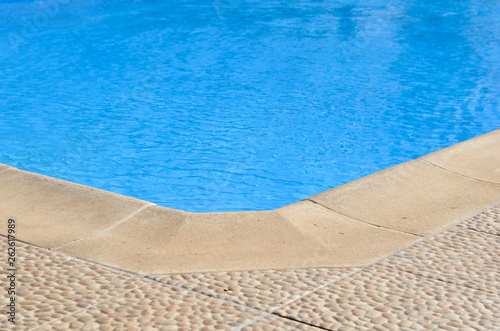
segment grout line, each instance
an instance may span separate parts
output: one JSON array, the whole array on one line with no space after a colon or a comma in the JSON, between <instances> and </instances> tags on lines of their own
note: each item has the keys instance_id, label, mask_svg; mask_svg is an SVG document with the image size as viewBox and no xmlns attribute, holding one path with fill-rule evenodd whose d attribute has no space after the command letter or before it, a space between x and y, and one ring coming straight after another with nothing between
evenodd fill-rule
<instances>
[{"instance_id":1,"label":"grout line","mask_svg":"<svg viewBox=\"0 0 500 331\"><path fill-rule=\"evenodd\" d=\"M493 205L489 206L484 209L466 217L436 232L435 233L428 236L422 238L410 244L391 253L379 259L365 267L363 269L370 267L392 256L397 254L401 251L411 247L418 244L423 241L434 237L460 224L486 211L498 205L500 205L500 203L496 203Z\"/></svg>"},{"instance_id":2,"label":"grout line","mask_svg":"<svg viewBox=\"0 0 500 331\"><path fill-rule=\"evenodd\" d=\"M469 227L462 227L463 229L468 230L474 231L480 233L488 235L496 236L500 236L500 234L493 233L484 231L482 230Z\"/></svg>"},{"instance_id":3,"label":"grout line","mask_svg":"<svg viewBox=\"0 0 500 331\"><path fill-rule=\"evenodd\" d=\"M216 301L220 301L229 304L242 307L246 309L258 312L264 314L259 317L265 317L273 314L258 308L252 307L204 293L196 291L176 285L170 284L166 282L152 278L147 275L142 275L110 266L94 262L84 260L66 254L61 252L55 252L55 253L66 257L77 262L82 262L88 265L96 265L113 272L117 272L127 274L143 281L154 283L159 283L170 288L181 290L198 295L202 295L213 299ZM64 315L64 316L73 315L91 306L95 307L99 304L107 300L110 300L120 295L128 293L142 286L135 286L135 287L125 292L120 293L114 296L109 297L95 303L89 304L89 306L81 308L73 312ZM52 322L49 321L42 325L34 327L28 330L37 330ZM27 243L24 244L36 247L40 249L52 252L50 249L40 247Z\"/></svg>"},{"instance_id":4,"label":"grout line","mask_svg":"<svg viewBox=\"0 0 500 331\"><path fill-rule=\"evenodd\" d=\"M245 327L249 326L273 314L270 313L266 313L254 319L242 324L239 326L231 330L234 331L240 331Z\"/></svg>"},{"instance_id":5,"label":"grout line","mask_svg":"<svg viewBox=\"0 0 500 331\"><path fill-rule=\"evenodd\" d=\"M443 167L426 160L419 158L415 160L418 160L422 162L446 171L456 175L470 179L487 183L496 185L500 185L500 183L490 181L462 174Z\"/></svg>"},{"instance_id":6,"label":"grout line","mask_svg":"<svg viewBox=\"0 0 500 331\"><path fill-rule=\"evenodd\" d=\"M323 266L309 267L288 267L268 268L270 267L262 268L258 268L250 269L246 268L242 269L235 269L217 270L195 271L168 272L148 273L149 276L154 276L159 277L168 275L168 276L189 274L190 275L211 274L233 272L237 272L260 271L262 272L267 271L287 271L299 269L301 270L306 269L331 268L339 268L337 269L344 268L342 269L351 268L360 268L364 265L338 265L334 267L321 265Z\"/></svg>"},{"instance_id":7,"label":"grout line","mask_svg":"<svg viewBox=\"0 0 500 331\"><path fill-rule=\"evenodd\" d=\"M270 313L266 315L264 315L249 322L245 323L234 329L231 331L239 331L243 328L257 322L262 319L267 317L271 315L273 315L278 318L281 318L286 319L290 321L297 322L295 323L313 327L319 330L324 330L328 331L332 330L321 326L310 323L305 321L299 320L289 316L282 315L278 313Z\"/></svg>"},{"instance_id":8,"label":"grout line","mask_svg":"<svg viewBox=\"0 0 500 331\"><path fill-rule=\"evenodd\" d=\"M147 203L135 211L128 215L123 218L112 225L106 228L93 233L88 236L81 238L54 248L52 249L56 250L66 246L74 244L84 240L92 238L100 235L118 226L132 218L144 210L151 206L156 205L152 203Z\"/></svg>"},{"instance_id":9,"label":"grout line","mask_svg":"<svg viewBox=\"0 0 500 331\"><path fill-rule=\"evenodd\" d=\"M259 308L252 307L236 302L229 300L224 299L207 293L200 292L187 288L178 285L170 284L170 283L159 280L157 280L148 276L137 275L138 277L146 279L155 282L160 283L169 287L177 289L182 290L199 295L201 295L200 294L204 296L209 297L217 301L221 301L225 303L238 306L265 314L272 314L268 312Z\"/></svg>"},{"instance_id":10,"label":"grout line","mask_svg":"<svg viewBox=\"0 0 500 331\"><path fill-rule=\"evenodd\" d=\"M330 211L338 214L351 219L351 220L365 224L366 224L379 228L396 232L403 233L419 237L421 238L425 236L418 234L390 228L364 221L357 219L330 208L318 202L311 199L311 198L307 198L301 201L307 201L312 202Z\"/></svg>"},{"instance_id":11,"label":"grout line","mask_svg":"<svg viewBox=\"0 0 500 331\"><path fill-rule=\"evenodd\" d=\"M38 246L23 242L25 244L36 247L40 249L44 250L58 254L75 261L82 262L89 265L96 265L110 271L115 272L123 273L148 282L153 282L162 284L169 287L186 291L191 293L200 294L205 296L210 297L216 300L235 305L239 306L262 313L268 313L268 312L258 308L248 306L235 302L224 299L211 295L193 290L176 285L170 284L167 282L153 278L148 275L142 275L134 272L103 264L97 262L89 261L66 254L62 252L57 251L53 251L50 249ZM127 293L131 291L127 291Z\"/></svg>"},{"instance_id":12,"label":"grout line","mask_svg":"<svg viewBox=\"0 0 500 331\"><path fill-rule=\"evenodd\" d=\"M276 309L275 311L280 309L287 305L300 299L327 286L333 285L335 283L353 275L375 265L376 264L394 255L395 255L401 251L411 247L423 241L431 238L445 231L458 225L463 222L480 214L500 204L499 202L476 213L458 221L439 231L431 235L422 238L381 258L364 267L357 269L352 272L321 286L313 290L309 291L293 300L290 301Z\"/></svg>"},{"instance_id":13,"label":"grout line","mask_svg":"<svg viewBox=\"0 0 500 331\"><path fill-rule=\"evenodd\" d=\"M357 273L368 267L367 265L367 267L359 268L340 277L318 287L312 290L306 292L302 295L297 296L296 298L292 299L280 306L273 310L273 314L280 316L282 316L274 312L290 304L307 296L312 293L317 291L325 287L333 284Z\"/></svg>"},{"instance_id":14,"label":"grout line","mask_svg":"<svg viewBox=\"0 0 500 331\"><path fill-rule=\"evenodd\" d=\"M332 330L325 327L304 321L297 319L294 318L290 316L282 315L278 313L274 314L274 315L288 320L293 321L297 323L313 327L318 329L321 330L331 331Z\"/></svg>"},{"instance_id":15,"label":"grout line","mask_svg":"<svg viewBox=\"0 0 500 331\"><path fill-rule=\"evenodd\" d=\"M418 277L425 278L430 280L439 282L447 284L457 288L462 287L472 289L476 291L480 291L485 293L496 294L498 293L495 291L491 291L484 289L473 287L469 285L464 284L460 284L442 279L430 277L417 272L413 272L408 270L401 269L397 267L391 266L384 266L385 268L403 272L406 273L412 274Z\"/></svg>"},{"instance_id":16,"label":"grout line","mask_svg":"<svg viewBox=\"0 0 500 331\"><path fill-rule=\"evenodd\" d=\"M214 296L188 289L181 286L174 285L169 283L146 276L136 274L132 272L93 262L87 261L59 252L55 253L68 257L77 261L83 261L88 264L94 265L98 265L104 268L112 271L125 273L147 281L160 283L172 288L181 289L193 293L199 294L213 298L215 300L243 307L255 311L263 313L264 314L252 320L237 327L234 331L238 331L245 327L271 315L273 315L307 325L313 326L323 330L323 328L303 321L297 320L291 317L282 315L276 312L278 310L316 291L340 281L372 266L403 250L413 246L425 240L429 239L462 223L490 209L500 205L500 203L496 203L472 215L466 217L431 235L422 238L394 252L389 254L366 266L355 270L314 289L299 296L268 312L261 309L252 307L227 300ZM134 213L121 220L124 222L152 204L142 207ZM44 323L46 324L29 329L30 330L37 330L51 322ZM84 307L74 312L66 314L65 316L72 315L84 309ZM51 251L50 249L40 247L27 243L26 244L40 248L44 250ZM110 298L98 302L88 306L95 306ZM137 286L124 293L128 293L138 288ZM422 275L417 275L422 277L429 278ZM459 284L449 283L452 285L457 285ZM395 268L387 267L391 269ZM432 278L434 280L440 280ZM115 298L116 296L110 297ZM441 281L446 283L446 281ZM470 288L472 287L464 286ZM479 290L484 292L484 290Z\"/></svg>"},{"instance_id":17,"label":"grout line","mask_svg":"<svg viewBox=\"0 0 500 331\"><path fill-rule=\"evenodd\" d=\"M0 175L1 174L10 170L11 170L12 167L9 166L3 170L0 171Z\"/></svg>"},{"instance_id":18,"label":"grout line","mask_svg":"<svg viewBox=\"0 0 500 331\"><path fill-rule=\"evenodd\" d=\"M122 292L114 296L112 296L88 305L88 306L77 309L76 311L70 312L61 317L61 319L68 316L73 316L83 310L87 311L90 307L94 307L97 308L97 304L98 305L105 301L110 300L117 297L121 295L124 295L131 292L136 289L140 286L136 286L128 291ZM38 330L42 330L41 328L48 325L49 324L55 322L53 321L48 321L40 326L36 326L27 330L29 331L33 330L34 331Z\"/></svg>"}]
</instances>

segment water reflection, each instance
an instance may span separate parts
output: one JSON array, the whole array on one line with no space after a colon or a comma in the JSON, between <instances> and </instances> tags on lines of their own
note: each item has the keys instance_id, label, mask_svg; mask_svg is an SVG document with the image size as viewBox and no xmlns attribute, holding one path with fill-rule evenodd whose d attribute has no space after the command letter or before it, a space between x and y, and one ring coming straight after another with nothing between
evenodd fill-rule
<instances>
[{"instance_id":1,"label":"water reflection","mask_svg":"<svg viewBox=\"0 0 500 331\"><path fill-rule=\"evenodd\" d=\"M0 106L1 112L0 161L17 167L149 200L166 206L196 211L213 211L276 208L374 172L500 127L499 110L500 10L498 1L336 1L164 0L85 2L74 0L26 34L23 29L41 10L38 3L27 1L0 3ZM23 42L13 48L6 35L19 35Z\"/></svg>"}]
</instances>

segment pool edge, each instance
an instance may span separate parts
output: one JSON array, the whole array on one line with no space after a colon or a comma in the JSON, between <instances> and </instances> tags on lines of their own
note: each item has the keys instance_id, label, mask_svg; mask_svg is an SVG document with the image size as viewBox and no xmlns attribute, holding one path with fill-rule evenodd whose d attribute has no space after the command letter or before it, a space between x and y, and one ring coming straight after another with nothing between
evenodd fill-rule
<instances>
[{"instance_id":1,"label":"pool edge","mask_svg":"<svg viewBox=\"0 0 500 331\"><path fill-rule=\"evenodd\" d=\"M360 267L365 266L426 236L431 235L471 215L500 202L500 129L381 171L284 207L268 211L205 213L193 213L157 206L147 202L69 182L0 165L0 217L3 224L0 235L7 236L7 221L10 217L18 222L16 239L35 245L55 250L83 259L142 274L257 269L272 269L310 267Z\"/></svg>"}]
</instances>

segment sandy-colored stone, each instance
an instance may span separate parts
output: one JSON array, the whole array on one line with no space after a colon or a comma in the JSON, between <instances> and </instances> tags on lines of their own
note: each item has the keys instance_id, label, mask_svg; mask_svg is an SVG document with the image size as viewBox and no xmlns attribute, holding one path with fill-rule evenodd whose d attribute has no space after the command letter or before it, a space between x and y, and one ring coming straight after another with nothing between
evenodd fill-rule
<instances>
[{"instance_id":1,"label":"sandy-colored stone","mask_svg":"<svg viewBox=\"0 0 500 331\"><path fill-rule=\"evenodd\" d=\"M93 238L71 246L64 247L63 251L78 257L144 273L159 273L242 269L283 267L290 266L290 261L305 260L317 246L314 242L305 238L285 220L279 217L273 212L212 213L206 214L190 214L174 227L165 227L172 221L172 213L162 210L153 216L144 213L99 237ZM125 243L123 236L133 237L134 241Z\"/></svg>"},{"instance_id":2,"label":"sandy-colored stone","mask_svg":"<svg viewBox=\"0 0 500 331\"><path fill-rule=\"evenodd\" d=\"M18 242L16 248L18 325L9 325L6 318L7 291L0 293L0 329L19 330L114 330L196 330L221 329L266 330L317 329L354 330L421 329L465 329L492 330L500 328L499 273L500 257L500 205L494 206L452 228L409 247L367 268L367 264L414 241L417 237L404 232L427 235L500 201L500 188L497 178L499 130L481 138L384 171L275 211L195 214L154 206L147 207L145 202L26 172L0 165L0 223L15 218L17 238L87 259L148 274L144 277L82 261L61 253ZM104 233L98 232L139 210L143 211ZM7 240L1 240L0 250L7 252ZM5 223L0 232L4 236L8 228ZM8 271L4 268L0 273L4 280ZM165 275L174 271L185 273Z\"/></svg>"},{"instance_id":3,"label":"sandy-colored stone","mask_svg":"<svg viewBox=\"0 0 500 331\"><path fill-rule=\"evenodd\" d=\"M263 330L274 331L304 330L305 331L320 331L321 329L313 326L287 319L274 315L269 315L246 326L241 329L243 331Z\"/></svg>"},{"instance_id":4,"label":"sandy-colored stone","mask_svg":"<svg viewBox=\"0 0 500 331\"><path fill-rule=\"evenodd\" d=\"M311 201L302 201L276 210L306 237L320 244L323 250L317 250L309 258L310 262L303 264L314 266L322 265L331 267L338 266L360 266L367 265L419 239L418 237L389 229L385 229L352 219L330 210ZM319 261L314 263L314 259Z\"/></svg>"},{"instance_id":5,"label":"sandy-colored stone","mask_svg":"<svg viewBox=\"0 0 500 331\"><path fill-rule=\"evenodd\" d=\"M351 268L312 268L308 269L272 270L262 270L207 273L164 275L157 275L149 276L165 283L177 286L248 306L271 312L277 308L314 290L346 275L357 269Z\"/></svg>"},{"instance_id":6,"label":"sandy-colored stone","mask_svg":"<svg viewBox=\"0 0 500 331\"><path fill-rule=\"evenodd\" d=\"M451 322L463 324L467 329L492 330L500 326L500 299L497 293L491 293L428 278L386 267L376 265L316 291L305 297L278 310L278 314L302 321L317 326L333 330L337 330L348 325L357 330L385 330L391 328L399 329L398 324L404 321L408 329L441 329L441 325L447 325ZM354 314L355 309L383 311L381 315L371 318L361 315ZM458 309L450 313L437 305L442 301L451 301ZM338 298L347 298L347 303L340 305L336 302ZM418 304L416 300L423 300L424 304ZM375 286L375 290L369 289L369 285ZM335 313L336 306L342 309ZM382 302L373 298L383 298ZM474 312L481 312L477 315L473 315Z\"/></svg>"},{"instance_id":7,"label":"sandy-colored stone","mask_svg":"<svg viewBox=\"0 0 500 331\"><path fill-rule=\"evenodd\" d=\"M16 223L16 239L44 247L56 247L92 234L108 227L134 212L147 203L136 199L44 176L9 168L0 175L0 234L7 235L7 219L14 219Z\"/></svg>"},{"instance_id":8,"label":"sandy-colored stone","mask_svg":"<svg viewBox=\"0 0 500 331\"><path fill-rule=\"evenodd\" d=\"M498 235L483 231L483 224L495 224L499 219L493 207L435 236L427 238L368 268L354 269L311 268L305 269L231 271L193 274L153 275L154 280L82 261L60 253L18 242L16 246L18 294L17 326L8 325L5 314L6 292L0 293L0 330L64 330L75 329L108 330L118 329L129 330L291 330L296 329L315 330L315 326L325 329L340 330L408 330L431 329L454 330L458 328L480 330L497 330L500 326L500 303L498 293L498 270L500 251ZM0 250L7 251L7 240L1 240ZM0 275L5 279L7 271L2 268ZM274 314L263 313L263 309Z\"/></svg>"},{"instance_id":9,"label":"sandy-colored stone","mask_svg":"<svg viewBox=\"0 0 500 331\"><path fill-rule=\"evenodd\" d=\"M22 327L17 328L9 324L6 318L6 292L0 293L0 329L25 330L51 330L56 329L67 330L72 328L96 330L137 328L141 330L149 328L156 330L168 325L180 330L201 330L205 327L213 328L220 327L231 329L258 318L262 313L252 309L235 305L200 294L176 288L149 279L102 267L41 248L17 242L18 261L16 302L17 324ZM0 249L5 250L8 244L3 239L0 243ZM5 269L0 272L5 277Z\"/></svg>"},{"instance_id":10,"label":"sandy-colored stone","mask_svg":"<svg viewBox=\"0 0 500 331\"><path fill-rule=\"evenodd\" d=\"M309 199L349 217L365 222L401 231L422 235L430 235L441 229L500 201L500 185L467 178L442 169L420 160L414 160L382 171L319 194Z\"/></svg>"},{"instance_id":11,"label":"sandy-colored stone","mask_svg":"<svg viewBox=\"0 0 500 331\"><path fill-rule=\"evenodd\" d=\"M483 135L435 152L420 158L423 160L430 163L449 170L466 176L500 184L500 130L497 130Z\"/></svg>"},{"instance_id":12,"label":"sandy-colored stone","mask_svg":"<svg viewBox=\"0 0 500 331\"><path fill-rule=\"evenodd\" d=\"M500 205L496 205L463 222L457 226L460 227L482 232L495 235L500 236Z\"/></svg>"},{"instance_id":13,"label":"sandy-colored stone","mask_svg":"<svg viewBox=\"0 0 500 331\"><path fill-rule=\"evenodd\" d=\"M500 241L497 236L481 232L456 227L416 244L381 262L380 265L428 277L493 293L500 293ZM448 308L449 303L442 301L438 304L443 308Z\"/></svg>"},{"instance_id":14,"label":"sandy-colored stone","mask_svg":"<svg viewBox=\"0 0 500 331\"><path fill-rule=\"evenodd\" d=\"M125 294L121 294L98 303L94 306L87 307L76 315L68 315L65 323L71 323L81 321L83 316L87 318L86 327L93 330L105 329L104 327L115 329L131 329L144 330L148 328L152 330L161 330L168 326L175 330L201 330L205 328L212 329L219 327L226 329L233 329L238 326L249 322L259 317L263 313L240 306L235 305L192 292L173 288L167 285L151 281L144 281L143 285ZM119 311L126 319L125 323L112 318ZM54 321L43 327L47 330L51 330L53 325L57 325L61 321ZM174 304L178 297L185 303L181 306ZM176 307L174 310L165 308Z\"/></svg>"},{"instance_id":15,"label":"sandy-colored stone","mask_svg":"<svg viewBox=\"0 0 500 331\"><path fill-rule=\"evenodd\" d=\"M0 174L5 171L9 170L10 169L16 169L12 167L7 165L1 164L0 165Z\"/></svg>"},{"instance_id":16,"label":"sandy-colored stone","mask_svg":"<svg viewBox=\"0 0 500 331\"><path fill-rule=\"evenodd\" d=\"M42 325L54 321L60 321L62 316L72 314L104 299L118 295L123 292L128 284L135 284L134 288L143 284L137 278L127 274L116 272L78 260L44 249L25 244L21 242L16 242L16 314L17 324L23 326L23 329ZM6 329L1 326L8 321L4 319L6 315L6 302L9 298L7 291L0 293L0 329ZM3 239L0 243L0 249L6 251L8 245ZM2 279L6 277L6 270L1 270ZM98 276L88 274L95 270Z\"/></svg>"},{"instance_id":17,"label":"sandy-colored stone","mask_svg":"<svg viewBox=\"0 0 500 331\"><path fill-rule=\"evenodd\" d=\"M335 267L366 265L416 240L417 237L395 231L383 229L347 218L311 202L303 202L275 211L253 212L192 214L159 207L151 207L124 224L118 226L100 236L62 247L59 250L77 257L141 273L161 273L221 270L236 270L324 266ZM361 240L366 242L362 245L357 244Z\"/></svg>"}]
</instances>

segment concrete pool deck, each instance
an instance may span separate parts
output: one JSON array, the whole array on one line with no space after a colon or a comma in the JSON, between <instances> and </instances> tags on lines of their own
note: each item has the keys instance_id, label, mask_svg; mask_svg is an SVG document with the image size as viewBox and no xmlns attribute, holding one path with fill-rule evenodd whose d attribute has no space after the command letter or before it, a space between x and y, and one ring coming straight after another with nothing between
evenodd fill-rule
<instances>
[{"instance_id":1,"label":"concrete pool deck","mask_svg":"<svg viewBox=\"0 0 500 331\"><path fill-rule=\"evenodd\" d=\"M2 295L0 323L12 329L63 330L79 328L90 330L155 329L295 329L417 329L421 328L442 329L471 328L488 330L500 328L500 206L500 129L487 134L357 180L288 206L271 211L218 213L191 213L157 206L147 202L0 165L0 234L7 237L8 219L15 219L17 247L17 325L10 325L6 318L7 288ZM7 254L2 273L7 274ZM6 238L1 246L7 252Z\"/></svg>"}]
</instances>

